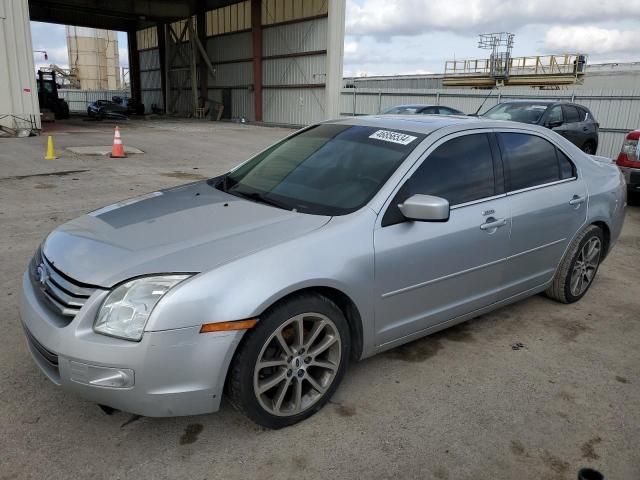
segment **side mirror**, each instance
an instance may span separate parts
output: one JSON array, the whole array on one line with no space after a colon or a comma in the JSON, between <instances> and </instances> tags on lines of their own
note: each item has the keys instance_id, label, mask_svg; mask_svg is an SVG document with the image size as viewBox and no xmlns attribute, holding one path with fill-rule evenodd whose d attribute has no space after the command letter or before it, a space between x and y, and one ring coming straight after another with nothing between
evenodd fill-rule
<instances>
[{"instance_id":1,"label":"side mirror","mask_svg":"<svg viewBox=\"0 0 640 480\"><path fill-rule=\"evenodd\" d=\"M561 126L563 123L563 121L559 120L555 121L552 121L548 122L548 128L555 128Z\"/></svg>"},{"instance_id":2,"label":"side mirror","mask_svg":"<svg viewBox=\"0 0 640 480\"><path fill-rule=\"evenodd\" d=\"M398 205L399 208L404 217L410 220L420 221L443 222L448 220L450 215L450 206L448 200L438 197L428 195L416 194L407 199L403 203Z\"/></svg>"}]
</instances>

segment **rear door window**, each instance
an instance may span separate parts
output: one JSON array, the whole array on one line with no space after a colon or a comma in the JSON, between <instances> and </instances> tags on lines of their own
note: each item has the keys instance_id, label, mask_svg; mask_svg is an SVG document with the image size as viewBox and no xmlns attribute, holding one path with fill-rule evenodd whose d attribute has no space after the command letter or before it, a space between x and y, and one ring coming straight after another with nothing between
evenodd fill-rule
<instances>
[{"instance_id":1,"label":"rear door window","mask_svg":"<svg viewBox=\"0 0 640 480\"><path fill-rule=\"evenodd\" d=\"M560 172L560 176L562 180L572 178L576 176L576 172L575 167L569 158L563 153L560 150L556 149L559 164Z\"/></svg>"},{"instance_id":2,"label":"rear door window","mask_svg":"<svg viewBox=\"0 0 640 480\"><path fill-rule=\"evenodd\" d=\"M561 180L566 173L562 173L555 146L548 141L540 137L522 133L497 133L500 147L505 165L508 190L515 191Z\"/></svg>"},{"instance_id":3,"label":"rear door window","mask_svg":"<svg viewBox=\"0 0 640 480\"><path fill-rule=\"evenodd\" d=\"M423 114L438 114L439 112L438 107L428 107L423 109L418 113Z\"/></svg>"},{"instance_id":4,"label":"rear door window","mask_svg":"<svg viewBox=\"0 0 640 480\"><path fill-rule=\"evenodd\" d=\"M571 105L564 105L563 108L565 115L565 123L577 123L581 121L580 115L577 108L575 106Z\"/></svg>"}]
</instances>

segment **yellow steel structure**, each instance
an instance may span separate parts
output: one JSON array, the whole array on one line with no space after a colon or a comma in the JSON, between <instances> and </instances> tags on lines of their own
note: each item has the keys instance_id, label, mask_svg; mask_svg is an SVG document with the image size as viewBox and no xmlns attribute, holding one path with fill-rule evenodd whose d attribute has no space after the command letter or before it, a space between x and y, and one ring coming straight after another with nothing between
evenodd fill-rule
<instances>
[{"instance_id":1,"label":"yellow steel structure","mask_svg":"<svg viewBox=\"0 0 640 480\"><path fill-rule=\"evenodd\" d=\"M586 69L585 55L578 54L517 57L509 57L509 76L503 80L494 78L491 74L491 59L454 60L445 62L445 75L443 81L443 86L460 87L492 87L498 84L517 86L549 86L582 83Z\"/></svg>"}]
</instances>

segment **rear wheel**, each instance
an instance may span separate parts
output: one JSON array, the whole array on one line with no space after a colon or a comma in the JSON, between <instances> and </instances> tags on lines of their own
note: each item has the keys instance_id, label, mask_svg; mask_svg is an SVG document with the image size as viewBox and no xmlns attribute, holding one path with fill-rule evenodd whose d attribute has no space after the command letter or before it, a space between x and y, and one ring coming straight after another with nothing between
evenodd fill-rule
<instances>
[{"instance_id":1,"label":"rear wheel","mask_svg":"<svg viewBox=\"0 0 640 480\"><path fill-rule=\"evenodd\" d=\"M552 284L545 293L549 297L563 303L574 303L584 296L592 284L604 253L604 246L602 230L594 224L587 228L575 239L558 268Z\"/></svg>"},{"instance_id":2,"label":"rear wheel","mask_svg":"<svg viewBox=\"0 0 640 480\"><path fill-rule=\"evenodd\" d=\"M582 147L582 151L587 154L592 155L596 154L596 145L591 141L587 141Z\"/></svg>"},{"instance_id":3,"label":"rear wheel","mask_svg":"<svg viewBox=\"0 0 640 480\"><path fill-rule=\"evenodd\" d=\"M234 359L228 383L228 393L233 404L251 419L262 426L276 429L294 424L314 414L329 400L339 385L348 363L350 352L350 339L348 326L343 314L333 302L323 296L312 294L303 294L291 298L274 307L261 317L256 327L247 333Z\"/></svg>"}]
</instances>

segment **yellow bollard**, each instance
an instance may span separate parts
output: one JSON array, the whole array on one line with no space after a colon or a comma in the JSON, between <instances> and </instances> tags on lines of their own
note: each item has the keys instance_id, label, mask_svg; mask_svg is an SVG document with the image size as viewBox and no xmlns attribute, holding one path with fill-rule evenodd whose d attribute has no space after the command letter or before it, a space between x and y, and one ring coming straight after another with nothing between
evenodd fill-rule
<instances>
[{"instance_id":1,"label":"yellow bollard","mask_svg":"<svg viewBox=\"0 0 640 480\"><path fill-rule=\"evenodd\" d=\"M54 160L58 158L55 153L54 143L53 138L50 134L48 137L47 149L46 154L44 158L46 160Z\"/></svg>"}]
</instances>

